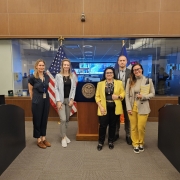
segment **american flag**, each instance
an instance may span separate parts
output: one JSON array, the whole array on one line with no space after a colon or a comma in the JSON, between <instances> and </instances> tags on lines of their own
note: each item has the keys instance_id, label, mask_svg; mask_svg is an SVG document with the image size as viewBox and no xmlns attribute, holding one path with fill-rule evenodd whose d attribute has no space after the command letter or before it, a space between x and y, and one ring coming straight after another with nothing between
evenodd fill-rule
<instances>
[{"instance_id":1,"label":"american flag","mask_svg":"<svg viewBox=\"0 0 180 180\"><path fill-rule=\"evenodd\" d=\"M57 111L55 96L55 79L56 73L57 75L60 71L61 65L61 61L66 58L65 51L64 53L63 46L60 46L58 49L57 53L54 59L49 68L49 70L47 70L47 74L49 75L50 79L49 86L48 90L50 98L50 102L53 108ZM76 102L74 102L70 115L73 115L76 111L77 113L77 107ZM73 73L75 73L74 70Z\"/></svg>"}]
</instances>

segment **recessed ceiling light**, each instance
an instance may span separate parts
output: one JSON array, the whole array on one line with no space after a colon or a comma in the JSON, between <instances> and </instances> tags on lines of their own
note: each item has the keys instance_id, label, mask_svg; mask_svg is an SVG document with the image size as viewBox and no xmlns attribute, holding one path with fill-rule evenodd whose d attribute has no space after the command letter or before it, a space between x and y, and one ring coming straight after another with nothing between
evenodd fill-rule
<instances>
[{"instance_id":1,"label":"recessed ceiling light","mask_svg":"<svg viewBox=\"0 0 180 180\"><path fill-rule=\"evenodd\" d=\"M83 48L92 48L94 46L90 45L83 45Z\"/></svg>"},{"instance_id":2,"label":"recessed ceiling light","mask_svg":"<svg viewBox=\"0 0 180 180\"><path fill-rule=\"evenodd\" d=\"M90 54L94 52L90 51L86 51L83 53L89 53Z\"/></svg>"},{"instance_id":3,"label":"recessed ceiling light","mask_svg":"<svg viewBox=\"0 0 180 180\"><path fill-rule=\"evenodd\" d=\"M67 44L63 46L67 47L65 48L70 48L74 49L75 48L79 48L79 45L77 44Z\"/></svg>"}]
</instances>

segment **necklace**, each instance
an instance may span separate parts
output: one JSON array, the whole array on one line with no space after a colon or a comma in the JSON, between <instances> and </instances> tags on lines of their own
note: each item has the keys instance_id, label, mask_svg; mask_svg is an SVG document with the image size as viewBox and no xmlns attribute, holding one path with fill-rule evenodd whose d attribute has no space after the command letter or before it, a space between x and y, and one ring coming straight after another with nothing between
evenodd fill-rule
<instances>
[{"instance_id":1,"label":"necklace","mask_svg":"<svg viewBox=\"0 0 180 180\"><path fill-rule=\"evenodd\" d=\"M106 80L106 86L108 93L109 94L113 93L114 89L114 82L110 82L109 84Z\"/></svg>"},{"instance_id":2,"label":"necklace","mask_svg":"<svg viewBox=\"0 0 180 180\"><path fill-rule=\"evenodd\" d=\"M66 82L67 82L67 81L69 78L69 76L63 76L63 81Z\"/></svg>"}]
</instances>

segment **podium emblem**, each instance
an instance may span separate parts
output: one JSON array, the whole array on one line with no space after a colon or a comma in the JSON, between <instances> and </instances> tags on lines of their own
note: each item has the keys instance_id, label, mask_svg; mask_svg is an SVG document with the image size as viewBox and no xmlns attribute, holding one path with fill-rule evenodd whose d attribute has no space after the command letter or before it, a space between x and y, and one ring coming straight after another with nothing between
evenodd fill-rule
<instances>
[{"instance_id":1,"label":"podium emblem","mask_svg":"<svg viewBox=\"0 0 180 180\"><path fill-rule=\"evenodd\" d=\"M95 86L91 83L87 83L83 85L82 89L82 93L85 98L92 98L95 94Z\"/></svg>"}]
</instances>

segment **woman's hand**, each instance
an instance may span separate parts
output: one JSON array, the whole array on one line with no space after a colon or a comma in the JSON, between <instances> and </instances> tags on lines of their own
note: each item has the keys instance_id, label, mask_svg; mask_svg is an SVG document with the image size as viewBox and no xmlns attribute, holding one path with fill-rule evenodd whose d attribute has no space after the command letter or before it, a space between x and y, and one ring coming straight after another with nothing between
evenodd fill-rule
<instances>
[{"instance_id":1,"label":"woman's hand","mask_svg":"<svg viewBox=\"0 0 180 180\"><path fill-rule=\"evenodd\" d=\"M56 104L58 110L62 109L62 104L59 100Z\"/></svg>"},{"instance_id":2,"label":"woman's hand","mask_svg":"<svg viewBox=\"0 0 180 180\"><path fill-rule=\"evenodd\" d=\"M102 115L106 115L106 112L105 108L101 107L100 106L100 110Z\"/></svg>"},{"instance_id":3,"label":"woman's hand","mask_svg":"<svg viewBox=\"0 0 180 180\"><path fill-rule=\"evenodd\" d=\"M69 103L70 108L71 107L71 105L72 107L74 102L72 98Z\"/></svg>"},{"instance_id":4,"label":"woman's hand","mask_svg":"<svg viewBox=\"0 0 180 180\"><path fill-rule=\"evenodd\" d=\"M120 96L113 94L112 95L112 99L115 100L120 99L118 97Z\"/></svg>"},{"instance_id":5,"label":"woman's hand","mask_svg":"<svg viewBox=\"0 0 180 180\"><path fill-rule=\"evenodd\" d=\"M128 110L128 114L131 115L132 115L132 111L130 110Z\"/></svg>"},{"instance_id":6,"label":"woman's hand","mask_svg":"<svg viewBox=\"0 0 180 180\"><path fill-rule=\"evenodd\" d=\"M136 96L137 99L142 99L142 96L139 92Z\"/></svg>"}]
</instances>

